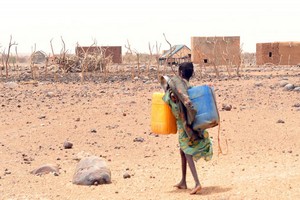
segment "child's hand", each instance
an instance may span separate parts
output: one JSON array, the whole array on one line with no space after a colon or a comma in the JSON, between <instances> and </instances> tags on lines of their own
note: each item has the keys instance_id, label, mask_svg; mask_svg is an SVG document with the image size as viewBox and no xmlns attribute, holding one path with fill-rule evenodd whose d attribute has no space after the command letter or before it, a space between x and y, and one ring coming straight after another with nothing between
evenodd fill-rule
<instances>
[{"instance_id":1,"label":"child's hand","mask_svg":"<svg viewBox=\"0 0 300 200\"><path fill-rule=\"evenodd\" d=\"M171 100L175 103L177 102L177 100L176 96L172 93L170 95Z\"/></svg>"},{"instance_id":2,"label":"child's hand","mask_svg":"<svg viewBox=\"0 0 300 200\"><path fill-rule=\"evenodd\" d=\"M191 142L193 142L200 139L198 135L199 134L194 133L194 135L193 133L190 139Z\"/></svg>"}]
</instances>

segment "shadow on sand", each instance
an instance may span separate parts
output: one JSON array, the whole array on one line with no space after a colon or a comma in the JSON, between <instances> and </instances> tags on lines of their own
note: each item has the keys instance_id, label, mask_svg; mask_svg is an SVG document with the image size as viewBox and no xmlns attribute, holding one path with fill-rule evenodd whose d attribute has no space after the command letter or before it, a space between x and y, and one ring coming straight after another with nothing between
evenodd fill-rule
<instances>
[{"instance_id":1,"label":"shadow on sand","mask_svg":"<svg viewBox=\"0 0 300 200\"><path fill-rule=\"evenodd\" d=\"M218 186L210 186L206 187L203 187L201 191L202 192L200 192L195 195L202 195L202 196L214 194L223 193L230 191L233 188L226 188ZM173 189L175 190L170 191L170 193L188 193L193 189Z\"/></svg>"},{"instance_id":2,"label":"shadow on sand","mask_svg":"<svg viewBox=\"0 0 300 200\"><path fill-rule=\"evenodd\" d=\"M221 193L227 192L231 190L232 188L225 187L215 186L210 186L206 187L203 187L200 193L198 194L201 195L207 195Z\"/></svg>"}]
</instances>

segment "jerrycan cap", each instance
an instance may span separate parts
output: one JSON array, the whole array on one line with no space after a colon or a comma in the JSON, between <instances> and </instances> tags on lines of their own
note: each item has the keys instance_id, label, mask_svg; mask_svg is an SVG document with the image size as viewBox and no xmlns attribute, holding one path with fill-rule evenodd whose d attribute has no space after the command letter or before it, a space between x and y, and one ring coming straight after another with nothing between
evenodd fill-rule
<instances>
[{"instance_id":1,"label":"jerrycan cap","mask_svg":"<svg viewBox=\"0 0 300 200\"><path fill-rule=\"evenodd\" d=\"M167 90L168 84L170 80L171 79L167 76L160 76L160 80L159 81L161 85L161 86L164 90L165 92Z\"/></svg>"}]
</instances>

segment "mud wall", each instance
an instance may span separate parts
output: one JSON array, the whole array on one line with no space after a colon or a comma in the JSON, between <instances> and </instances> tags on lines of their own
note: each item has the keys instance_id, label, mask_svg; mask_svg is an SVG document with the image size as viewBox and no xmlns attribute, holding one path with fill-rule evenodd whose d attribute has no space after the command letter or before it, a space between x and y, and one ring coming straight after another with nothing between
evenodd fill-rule
<instances>
[{"instance_id":1,"label":"mud wall","mask_svg":"<svg viewBox=\"0 0 300 200\"><path fill-rule=\"evenodd\" d=\"M270 63L276 65L296 65L300 63L300 42L275 42L273 43L257 43L256 46L256 64L258 65L262 65Z\"/></svg>"},{"instance_id":2,"label":"mud wall","mask_svg":"<svg viewBox=\"0 0 300 200\"><path fill-rule=\"evenodd\" d=\"M240 36L233 36L231 37L192 37L191 40L192 62L197 64L216 65L240 65L241 61L240 44Z\"/></svg>"}]
</instances>

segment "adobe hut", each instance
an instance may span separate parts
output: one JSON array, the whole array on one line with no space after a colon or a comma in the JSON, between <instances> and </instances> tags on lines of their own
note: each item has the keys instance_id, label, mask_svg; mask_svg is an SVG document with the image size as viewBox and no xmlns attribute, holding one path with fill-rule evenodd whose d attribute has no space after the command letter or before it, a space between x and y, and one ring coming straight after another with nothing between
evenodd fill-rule
<instances>
[{"instance_id":1,"label":"adobe hut","mask_svg":"<svg viewBox=\"0 0 300 200\"><path fill-rule=\"evenodd\" d=\"M191 47L192 55L191 59L195 64L214 65L218 66L221 65L235 65L239 66L241 62L240 41L240 36L233 36L231 37L191 37Z\"/></svg>"},{"instance_id":2,"label":"adobe hut","mask_svg":"<svg viewBox=\"0 0 300 200\"><path fill-rule=\"evenodd\" d=\"M31 54L31 63L34 64L40 64L46 62L47 58L47 54L45 52L41 51L37 51Z\"/></svg>"},{"instance_id":3,"label":"adobe hut","mask_svg":"<svg viewBox=\"0 0 300 200\"><path fill-rule=\"evenodd\" d=\"M185 45L175 45L169 50L164 51L163 55L159 58L160 64L162 64L165 62L169 63L167 64L170 65L177 65L183 62L187 62L191 60L191 52L190 48L189 48Z\"/></svg>"},{"instance_id":4,"label":"adobe hut","mask_svg":"<svg viewBox=\"0 0 300 200\"><path fill-rule=\"evenodd\" d=\"M275 42L271 43L257 43L256 46L256 64L259 65L269 64L280 65L295 65L300 64L300 42Z\"/></svg>"}]
</instances>

